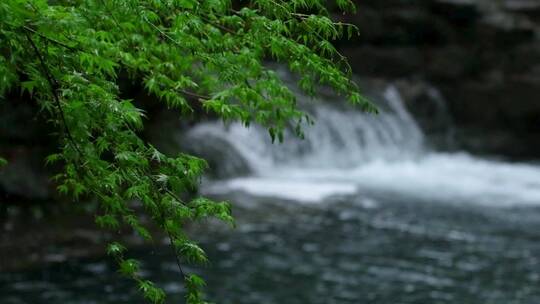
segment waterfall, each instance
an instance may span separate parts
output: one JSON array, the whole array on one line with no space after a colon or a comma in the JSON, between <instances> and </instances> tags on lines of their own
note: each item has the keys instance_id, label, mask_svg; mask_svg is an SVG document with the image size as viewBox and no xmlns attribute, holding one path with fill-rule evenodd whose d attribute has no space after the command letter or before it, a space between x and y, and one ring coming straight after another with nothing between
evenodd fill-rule
<instances>
[{"instance_id":1,"label":"waterfall","mask_svg":"<svg viewBox=\"0 0 540 304\"><path fill-rule=\"evenodd\" d=\"M211 165L221 173L202 187L206 193L227 193L231 191L241 191L254 195L275 197L303 202L323 202L333 195L364 195L378 193L419 200L481 204L493 206L512 206L516 204L540 204L540 167L528 164L513 164L477 158L464 153L439 153L426 147L424 135L417 123L405 107L398 90L389 84L379 96L374 98L381 111L379 115L367 114L355 109L342 106L344 102L328 97L311 100L299 94L299 101L315 119L315 125L306 127L304 140L296 138L288 131L283 144L272 144L267 131L259 126L245 127L238 123L204 122L192 128L182 139L190 145L192 152L210 160Z\"/></svg>"},{"instance_id":2,"label":"waterfall","mask_svg":"<svg viewBox=\"0 0 540 304\"><path fill-rule=\"evenodd\" d=\"M322 100L307 100L307 97L300 95L300 104L312 103L317 105L309 112L316 122L313 126L305 126L305 139L299 139L290 132L286 131L284 144L271 143L268 133L264 128L256 125L247 128L239 123L225 124L218 122L208 122L197 125L188 133L187 140L195 151L204 153L210 142L222 147L227 144L225 150L237 155L221 154L225 157L219 161L222 165L228 162L236 163L238 156L248 166L250 171L258 175L264 175L273 170L292 167L307 168L346 168L376 160L396 161L420 157L424 148L424 136L414 120L405 108L397 89L393 86L389 86L384 90L383 99L379 102L387 109L378 115L366 114L352 107L341 109Z\"/></svg>"}]
</instances>

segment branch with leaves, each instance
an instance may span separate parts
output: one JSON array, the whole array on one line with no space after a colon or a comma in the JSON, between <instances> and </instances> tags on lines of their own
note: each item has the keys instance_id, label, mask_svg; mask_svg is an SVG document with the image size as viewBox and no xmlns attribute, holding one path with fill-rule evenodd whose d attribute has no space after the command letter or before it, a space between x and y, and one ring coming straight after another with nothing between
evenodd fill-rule
<instances>
[{"instance_id":1,"label":"branch with leaves","mask_svg":"<svg viewBox=\"0 0 540 304\"><path fill-rule=\"evenodd\" d=\"M298 87L312 95L317 85L329 86L366 111L375 111L374 107L364 99L351 79L351 71L345 59L332 45L332 41L355 32L354 26L332 21L322 0L259 0L241 1L234 6L230 0L154 0L150 1L114 0L49 1L45 0L3 0L0 5L0 97L15 91L25 92L38 103L58 130L59 151L47 157L46 163L63 163L63 171L54 176L59 191L78 200L94 198L99 201L99 212L96 216L96 223L105 229L117 230L127 226L148 242L154 238L139 209L168 236L186 289L186 302L190 304L205 303L201 289L205 282L195 275L186 273L182 267L183 263L206 263L207 259L203 249L187 236L184 228L187 223L213 217L234 225L230 204L201 197L189 198L188 193L196 193L200 179L208 164L203 160L188 154L164 155L138 135L144 127L145 113L130 100L121 98L118 75L123 72L172 110L188 115L194 110L186 98L195 98L202 102L203 109L223 119L240 121L246 125L257 123L268 129L272 140L283 140L284 131L292 122L298 135L302 134L302 125L311 119L297 105L295 95L265 62L272 61L281 63L300 76ZM164 303L166 294L161 289L141 276L136 261L128 258L126 248L117 241L108 245L108 252L118 263L120 272L135 281L145 297L152 303ZM354 6L350 0L337 0L338 8L353 12Z\"/></svg>"}]
</instances>

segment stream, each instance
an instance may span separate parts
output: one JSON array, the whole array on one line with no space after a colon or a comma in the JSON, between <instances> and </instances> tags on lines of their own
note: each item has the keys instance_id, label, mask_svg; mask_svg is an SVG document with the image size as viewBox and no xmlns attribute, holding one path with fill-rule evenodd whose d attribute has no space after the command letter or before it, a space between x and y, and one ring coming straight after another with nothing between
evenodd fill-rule
<instances>
[{"instance_id":1,"label":"stream","mask_svg":"<svg viewBox=\"0 0 540 304\"><path fill-rule=\"evenodd\" d=\"M441 152L428 145L424 134L405 107L396 88L390 85L380 96L381 115L371 116L320 101L309 108L316 121L314 126L306 130L306 139L301 141L287 136L285 144L272 144L265 130L254 126L248 129L236 124L225 125L215 122L200 123L178 139L192 143L192 149L215 164L221 162L218 177L204 180L200 191L211 197L233 201L237 225L235 229L213 222L191 227L192 232L209 254L211 265L186 270L201 273L207 280L207 294L210 301L222 304L242 303L291 304L372 303L397 304L457 303L462 304L540 304L540 166L530 163L511 163L495 159L482 159L463 152ZM36 269L0 274L0 302L7 304L74 303L145 303L130 281L121 279L111 261L103 256L49 264ZM169 293L168 303L183 303L183 290L175 263L167 248L159 245L130 252L142 261L142 274L154 280Z\"/></svg>"}]
</instances>

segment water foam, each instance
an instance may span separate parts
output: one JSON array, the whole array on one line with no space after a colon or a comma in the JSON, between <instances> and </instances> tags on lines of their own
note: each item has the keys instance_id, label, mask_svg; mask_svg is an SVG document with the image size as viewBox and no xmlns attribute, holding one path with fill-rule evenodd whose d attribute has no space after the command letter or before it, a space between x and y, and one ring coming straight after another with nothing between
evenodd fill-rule
<instances>
[{"instance_id":1,"label":"water foam","mask_svg":"<svg viewBox=\"0 0 540 304\"><path fill-rule=\"evenodd\" d=\"M434 153L417 160L390 162L378 160L350 169L317 169L295 168L277 170L265 175L235 178L210 184L206 190L210 193L223 193L229 191L242 191L254 195L268 196L304 202L323 202L331 196L352 194L365 191L391 193L401 197L452 203L472 203L493 206L536 205L540 204L540 170L538 166L523 164L513 164L479 159L465 154L446 154Z\"/></svg>"}]
</instances>

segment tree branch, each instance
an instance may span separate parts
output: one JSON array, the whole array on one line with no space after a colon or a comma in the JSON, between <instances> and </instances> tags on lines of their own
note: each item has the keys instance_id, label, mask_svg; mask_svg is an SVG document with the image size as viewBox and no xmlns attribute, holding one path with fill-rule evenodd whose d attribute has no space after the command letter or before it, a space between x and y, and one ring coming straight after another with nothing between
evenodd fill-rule
<instances>
[{"instance_id":1,"label":"tree branch","mask_svg":"<svg viewBox=\"0 0 540 304\"><path fill-rule=\"evenodd\" d=\"M67 137L70 142L74 148L79 154L81 156L83 155L72 135L66 121L63 109L61 103L60 98L57 91L60 87L56 79L54 78L46 64L44 59L41 53L29 34L28 33L28 28L26 32L25 30L25 35L39 61L48 82L51 89L51 93L53 94L53 98L56 105Z\"/></svg>"},{"instance_id":2,"label":"tree branch","mask_svg":"<svg viewBox=\"0 0 540 304\"><path fill-rule=\"evenodd\" d=\"M25 25L23 28L24 30L29 31L37 35L42 38L55 44L75 52L78 51L79 51L83 52L84 50L70 46L64 43L49 37Z\"/></svg>"}]
</instances>

